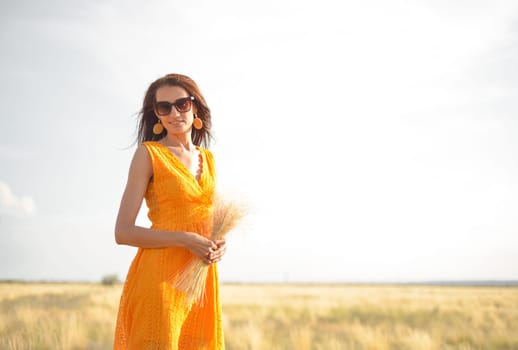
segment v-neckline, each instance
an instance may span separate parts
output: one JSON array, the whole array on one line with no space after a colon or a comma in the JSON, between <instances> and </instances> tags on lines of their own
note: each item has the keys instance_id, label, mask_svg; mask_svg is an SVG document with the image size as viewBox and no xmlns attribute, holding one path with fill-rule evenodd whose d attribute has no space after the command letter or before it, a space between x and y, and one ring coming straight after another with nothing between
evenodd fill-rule
<instances>
[{"instance_id":1,"label":"v-neckline","mask_svg":"<svg viewBox=\"0 0 518 350\"><path fill-rule=\"evenodd\" d=\"M152 141L161 146L164 150L169 156L177 164L180 169L199 185L201 186L202 176L204 175L205 161L203 153L199 146L194 146L199 153L198 157L201 163L199 166L200 172L198 178L192 173L168 147L157 141Z\"/></svg>"}]
</instances>

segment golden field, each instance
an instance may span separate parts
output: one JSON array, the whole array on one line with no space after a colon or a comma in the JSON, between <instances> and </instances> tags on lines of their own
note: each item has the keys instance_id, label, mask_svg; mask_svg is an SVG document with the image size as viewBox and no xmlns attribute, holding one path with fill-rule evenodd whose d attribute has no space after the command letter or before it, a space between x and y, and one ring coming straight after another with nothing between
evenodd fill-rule
<instances>
[{"instance_id":1,"label":"golden field","mask_svg":"<svg viewBox=\"0 0 518 350\"><path fill-rule=\"evenodd\" d=\"M226 344L228 350L251 349L399 349L518 349L518 287L466 287L374 285L237 285L225 284L221 287ZM94 284L66 284L0 283L0 349L110 349L120 293L122 285L105 286Z\"/></svg>"}]
</instances>

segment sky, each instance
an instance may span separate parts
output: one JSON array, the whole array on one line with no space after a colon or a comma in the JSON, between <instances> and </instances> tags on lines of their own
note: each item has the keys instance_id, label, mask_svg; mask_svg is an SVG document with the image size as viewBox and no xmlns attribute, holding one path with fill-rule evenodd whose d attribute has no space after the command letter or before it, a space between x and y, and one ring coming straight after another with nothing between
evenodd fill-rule
<instances>
[{"instance_id":1,"label":"sky","mask_svg":"<svg viewBox=\"0 0 518 350\"><path fill-rule=\"evenodd\" d=\"M247 220L228 237L228 252L219 266L222 282L369 282L452 280L518 280L518 53L518 4L514 1L380 1L188 1L127 1L3 0L0 5L0 177L0 279L98 281L106 274L115 274L124 279L137 248L115 244L113 229L133 152L138 111L149 83L170 72L186 74L198 83L212 111L214 140L210 148L215 155L219 190L249 204ZM144 203L137 224L149 227Z\"/></svg>"}]
</instances>

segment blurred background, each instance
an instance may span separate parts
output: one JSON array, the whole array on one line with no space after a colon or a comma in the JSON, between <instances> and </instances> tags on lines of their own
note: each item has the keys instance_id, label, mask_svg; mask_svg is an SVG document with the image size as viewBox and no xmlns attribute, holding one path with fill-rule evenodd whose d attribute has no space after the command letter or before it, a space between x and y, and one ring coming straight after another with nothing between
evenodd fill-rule
<instances>
[{"instance_id":1,"label":"blurred background","mask_svg":"<svg viewBox=\"0 0 518 350\"><path fill-rule=\"evenodd\" d=\"M149 83L172 71L190 76L198 83L212 110L215 155L221 189L249 203L250 213L242 228L230 234L228 254L220 264L220 278L225 282L379 282L485 280L518 280L518 69L518 4L514 1L326 1L146 1L50 1L3 0L0 5L0 211L0 279L71 281L98 281L109 273L123 279L137 248L115 245L113 227L135 145L137 114ZM148 226L145 203L138 218L141 225Z\"/></svg>"}]
</instances>

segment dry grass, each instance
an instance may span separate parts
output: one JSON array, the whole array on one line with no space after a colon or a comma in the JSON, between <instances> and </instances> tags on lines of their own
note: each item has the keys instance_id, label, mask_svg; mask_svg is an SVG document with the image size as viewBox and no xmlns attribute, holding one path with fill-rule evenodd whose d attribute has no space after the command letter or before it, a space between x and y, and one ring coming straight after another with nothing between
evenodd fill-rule
<instances>
[{"instance_id":1,"label":"dry grass","mask_svg":"<svg viewBox=\"0 0 518 350\"><path fill-rule=\"evenodd\" d=\"M226 341L228 350L252 349L323 349L413 349L518 349L518 288L492 287L369 286L307 286L285 285L222 285L223 317ZM121 289L121 285L107 286L91 284L17 284L5 283L0 285L0 349L111 349L114 326Z\"/></svg>"},{"instance_id":2,"label":"dry grass","mask_svg":"<svg viewBox=\"0 0 518 350\"><path fill-rule=\"evenodd\" d=\"M385 286L250 286L228 285L223 288L224 319L228 349L442 349L518 349L518 288L474 287Z\"/></svg>"},{"instance_id":3,"label":"dry grass","mask_svg":"<svg viewBox=\"0 0 518 350\"><path fill-rule=\"evenodd\" d=\"M2 316L0 323L0 349L96 349L111 349L114 326L114 321L120 296L120 286L110 287L92 284L18 284L6 283L0 285L0 312Z\"/></svg>"}]
</instances>

